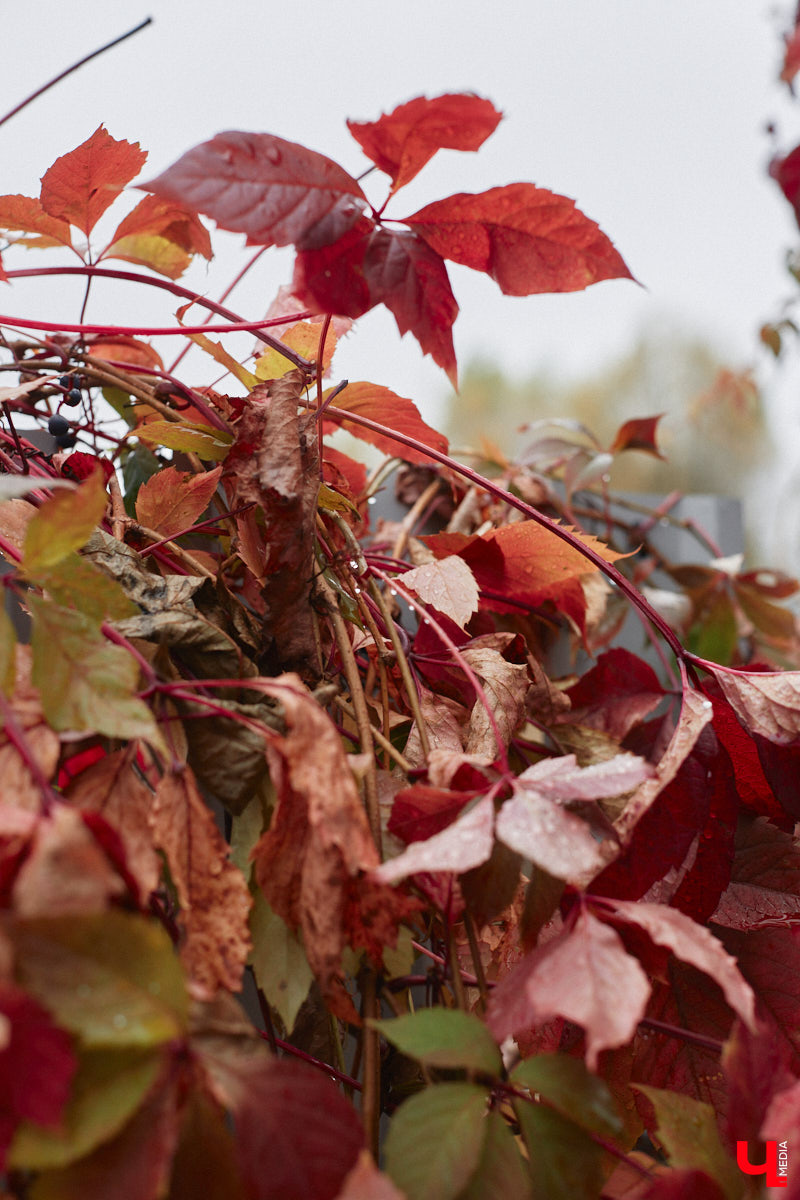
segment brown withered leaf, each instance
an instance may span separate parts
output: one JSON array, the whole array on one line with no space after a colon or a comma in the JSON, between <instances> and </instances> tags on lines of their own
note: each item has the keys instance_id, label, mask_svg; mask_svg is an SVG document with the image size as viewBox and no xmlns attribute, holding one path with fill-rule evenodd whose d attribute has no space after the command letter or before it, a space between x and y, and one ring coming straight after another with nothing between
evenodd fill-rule
<instances>
[{"instance_id":1,"label":"brown withered leaf","mask_svg":"<svg viewBox=\"0 0 800 1200\"><path fill-rule=\"evenodd\" d=\"M59 755L59 738L45 721L38 691L33 686L31 679L32 660L30 647L17 645L16 650L16 683L14 692L9 701L12 713L24 737L28 750L40 769L43 777L49 781L54 777ZM40 788L5 728L0 728L0 778L2 782L2 800L32 811L39 811L42 799Z\"/></svg>"},{"instance_id":2,"label":"brown withered leaf","mask_svg":"<svg viewBox=\"0 0 800 1200\"><path fill-rule=\"evenodd\" d=\"M28 501L22 498L13 498L0 503L0 534L21 554L23 547L28 524L38 511L36 507Z\"/></svg>"},{"instance_id":3,"label":"brown withered leaf","mask_svg":"<svg viewBox=\"0 0 800 1200\"><path fill-rule=\"evenodd\" d=\"M794 744L800 736L800 671L732 673L721 670L713 673L741 724L753 734L758 734L779 745Z\"/></svg>"},{"instance_id":4,"label":"brown withered leaf","mask_svg":"<svg viewBox=\"0 0 800 1200\"><path fill-rule=\"evenodd\" d=\"M211 994L220 986L234 992L239 990L243 971L250 949L248 922L251 900L243 875L228 859L228 847L200 793L191 768L166 773L157 785L151 818L154 843L164 851L182 910L181 920L185 933L181 956L188 975Z\"/></svg>"},{"instance_id":5,"label":"brown withered leaf","mask_svg":"<svg viewBox=\"0 0 800 1200\"><path fill-rule=\"evenodd\" d=\"M463 628L478 609L479 597L478 587L472 572L464 560L454 554L404 572L399 578L402 584L413 589L423 602L431 605Z\"/></svg>"},{"instance_id":6,"label":"brown withered leaf","mask_svg":"<svg viewBox=\"0 0 800 1200\"><path fill-rule=\"evenodd\" d=\"M125 884L82 819L78 812L64 805L55 805L50 813L38 822L29 853L16 878L13 890L13 906L18 915L24 918L50 916L54 913L64 916L102 912L114 900L126 892Z\"/></svg>"},{"instance_id":7,"label":"brown withered leaf","mask_svg":"<svg viewBox=\"0 0 800 1200\"><path fill-rule=\"evenodd\" d=\"M497 634L477 639L462 650L463 656L481 680L485 695L504 744L508 745L514 732L524 720L526 699L529 684L527 664L509 663L496 646ZM495 733L483 703L478 699L473 707L464 750L468 754L486 755L492 759L497 757L498 749ZM499 635L503 638L511 639L510 635Z\"/></svg>"},{"instance_id":8,"label":"brown withered leaf","mask_svg":"<svg viewBox=\"0 0 800 1200\"><path fill-rule=\"evenodd\" d=\"M82 772L66 791L66 796L76 807L99 813L118 833L123 844L127 867L139 883L142 896L146 897L157 886L160 873L160 864L153 842L150 826L150 814L154 799L152 791L134 770L135 748L133 744L126 749L109 754Z\"/></svg>"},{"instance_id":9,"label":"brown withered leaf","mask_svg":"<svg viewBox=\"0 0 800 1200\"><path fill-rule=\"evenodd\" d=\"M258 386L250 393L243 413L236 425L236 439L226 459L223 478L232 494L233 507L252 502L259 504L265 515L268 550L264 596L267 605L266 630L272 637L275 664L314 678L316 653L310 600L313 576L313 544L316 504L319 485L316 426L313 414L298 414L298 405L304 382L303 374L294 370L280 379Z\"/></svg>"},{"instance_id":10,"label":"brown withered leaf","mask_svg":"<svg viewBox=\"0 0 800 1200\"><path fill-rule=\"evenodd\" d=\"M347 936L344 924L349 879L378 865L378 856L337 729L295 675L285 675L276 680L263 683L264 690L282 701L288 729L285 737L274 737L269 749L270 772L278 797L270 829L261 837L254 851L256 879L270 906L293 928L301 928L306 955L327 999L332 994Z\"/></svg>"}]
</instances>

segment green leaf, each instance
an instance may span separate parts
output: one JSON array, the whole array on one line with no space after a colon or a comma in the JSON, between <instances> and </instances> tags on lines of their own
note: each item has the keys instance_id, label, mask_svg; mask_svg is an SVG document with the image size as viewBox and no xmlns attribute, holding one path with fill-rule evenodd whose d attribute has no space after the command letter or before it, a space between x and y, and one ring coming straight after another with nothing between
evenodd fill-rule
<instances>
[{"instance_id":1,"label":"green leaf","mask_svg":"<svg viewBox=\"0 0 800 1200\"><path fill-rule=\"evenodd\" d=\"M734 1163L727 1155L720 1142L715 1112L711 1105L671 1091L637 1083L630 1085L646 1096L654 1108L657 1126L656 1140L663 1147L672 1167L702 1170L719 1184L726 1196L733 1198L739 1196L741 1191L741 1177Z\"/></svg>"},{"instance_id":2,"label":"green leaf","mask_svg":"<svg viewBox=\"0 0 800 1200\"><path fill-rule=\"evenodd\" d=\"M506 1122L498 1112L492 1111L487 1115L485 1140L478 1168L467 1186L458 1196L458 1200L532 1200L532 1185L527 1169L514 1137Z\"/></svg>"},{"instance_id":3,"label":"green leaf","mask_svg":"<svg viewBox=\"0 0 800 1200\"><path fill-rule=\"evenodd\" d=\"M0 690L9 697L14 691L16 674L15 664L17 639L12 621L6 609L4 601L0 601Z\"/></svg>"},{"instance_id":4,"label":"green leaf","mask_svg":"<svg viewBox=\"0 0 800 1200\"><path fill-rule=\"evenodd\" d=\"M21 985L50 1010L59 1025L80 1038L85 1047L153 1047L184 1033L188 1014L188 998L183 973L170 939L161 925L138 915L111 910L101 914L33 919L17 922L7 929L15 947L17 975Z\"/></svg>"},{"instance_id":5,"label":"green leaf","mask_svg":"<svg viewBox=\"0 0 800 1200\"><path fill-rule=\"evenodd\" d=\"M126 596L119 583L76 552L71 552L53 567L43 567L25 572L32 583L44 589L56 603L66 608L75 608L84 616L99 625L104 619L121 620L136 614L139 610Z\"/></svg>"},{"instance_id":6,"label":"green leaf","mask_svg":"<svg viewBox=\"0 0 800 1200\"><path fill-rule=\"evenodd\" d=\"M454 1009L430 1008L389 1020L373 1020L368 1023L405 1054L432 1067L469 1069L497 1076L502 1072L502 1061L498 1047L479 1017Z\"/></svg>"},{"instance_id":7,"label":"green leaf","mask_svg":"<svg viewBox=\"0 0 800 1200\"><path fill-rule=\"evenodd\" d=\"M122 462L122 473L125 490L124 500L126 512L131 518L136 519L135 507L140 487L150 478L162 469L162 465L154 453L142 443L137 443L125 452Z\"/></svg>"},{"instance_id":8,"label":"green leaf","mask_svg":"<svg viewBox=\"0 0 800 1200\"><path fill-rule=\"evenodd\" d=\"M480 1163L487 1128L487 1090L469 1083L444 1083L427 1088L403 1103L393 1118L385 1144L385 1164L387 1172L409 1200L454 1200L468 1183Z\"/></svg>"},{"instance_id":9,"label":"green leaf","mask_svg":"<svg viewBox=\"0 0 800 1200\"><path fill-rule=\"evenodd\" d=\"M103 398L126 423L131 429L135 428L138 418L135 402L129 392L115 386L107 386L102 388Z\"/></svg>"},{"instance_id":10,"label":"green leaf","mask_svg":"<svg viewBox=\"0 0 800 1200\"><path fill-rule=\"evenodd\" d=\"M99 467L75 490L57 489L53 497L44 503L27 525L24 541L22 566L27 575L54 566L71 553L84 545L106 512L108 501L104 474Z\"/></svg>"},{"instance_id":11,"label":"green leaf","mask_svg":"<svg viewBox=\"0 0 800 1200\"><path fill-rule=\"evenodd\" d=\"M25 1121L17 1130L10 1148L8 1162L11 1167L29 1170L39 1170L62 1166L83 1156L116 1134L134 1113L154 1083L161 1067L161 1054L128 1049L104 1050L85 1051L81 1056L70 1099L64 1112L61 1129L52 1130Z\"/></svg>"},{"instance_id":12,"label":"green leaf","mask_svg":"<svg viewBox=\"0 0 800 1200\"><path fill-rule=\"evenodd\" d=\"M299 1010L309 991L313 978L303 947L282 919L269 906L259 890L255 895L250 917L250 929L253 945L251 960L256 981L270 1004L278 1013L288 1032L293 1028Z\"/></svg>"},{"instance_id":13,"label":"green leaf","mask_svg":"<svg viewBox=\"0 0 800 1200\"><path fill-rule=\"evenodd\" d=\"M92 731L124 739L142 738L165 751L163 739L150 709L136 695L140 666L124 648L107 642L93 621L85 615L31 595L26 601L34 619L32 639L33 660L32 681L40 691L45 718L55 731Z\"/></svg>"},{"instance_id":14,"label":"green leaf","mask_svg":"<svg viewBox=\"0 0 800 1200\"><path fill-rule=\"evenodd\" d=\"M224 431L200 423L159 421L152 421L137 427L137 435L141 441L180 451L196 453L204 461L223 461L229 450L234 437Z\"/></svg>"},{"instance_id":15,"label":"green leaf","mask_svg":"<svg viewBox=\"0 0 800 1200\"><path fill-rule=\"evenodd\" d=\"M622 1135L624 1124L611 1092L603 1081L590 1073L582 1060L559 1054L534 1056L518 1064L511 1073L511 1082L526 1087L543 1098L551 1106L583 1129L612 1138Z\"/></svg>"},{"instance_id":16,"label":"green leaf","mask_svg":"<svg viewBox=\"0 0 800 1200\"><path fill-rule=\"evenodd\" d=\"M253 865L251 854L267 823L267 813L274 803L274 787L267 775L259 790L249 801L240 813L232 818L230 841L230 860L239 868L249 885L253 872ZM263 794L268 793L269 807L264 801Z\"/></svg>"},{"instance_id":17,"label":"green leaf","mask_svg":"<svg viewBox=\"0 0 800 1200\"><path fill-rule=\"evenodd\" d=\"M397 943L395 947L384 945L382 955L387 976L391 979L410 974L414 963L418 955L413 943L413 933L407 926L399 926L398 930Z\"/></svg>"},{"instance_id":18,"label":"green leaf","mask_svg":"<svg viewBox=\"0 0 800 1200\"><path fill-rule=\"evenodd\" d=\"M603 1152L582 1129L556 1112L542 1105L515 1099L514 1106L529 1153L529 1171L533 1186L534 1196L549 1200L597 1200L604 1182Z\"/></svg>"}]
</instances>

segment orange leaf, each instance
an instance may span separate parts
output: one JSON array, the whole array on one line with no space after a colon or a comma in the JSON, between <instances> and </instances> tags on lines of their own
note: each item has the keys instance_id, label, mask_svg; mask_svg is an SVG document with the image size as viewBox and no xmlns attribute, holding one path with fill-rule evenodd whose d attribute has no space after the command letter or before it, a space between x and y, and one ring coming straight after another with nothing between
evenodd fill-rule
<instances>
[{"instance_id":1,"label":"orange leaf","mask_svg":"<svg viewBox=\"0 0 800 1200\"><path fill-rule=\"evenodd\" d=\"M599 569L574 547L533 521L520 521L500 528L485 535L437 534L422 538L438 559L457 553L470 566L479 586L483 605L496 611L514 611L514 602L536 607L548 600L560 602L581 576ZM609 563L621 556L590 535L580 534L580 541L598 553Z\"/></svg>"},{"instance_id":2,"label":"orange leaf","mask_svg":"<svg viewBox=\"0 0 800 1200\"><path fill-rule=\"evenodd\" d=\"M174 244L189 255L199 253L209 261L213 256L209 233L200 221L196 213L180 204L149 194L124 218L113 235L112 242L102 256L116 256L115 247L123 239L144 235L157 235Z\"/></svg>"},{"instance_id":3,"label":"orange leaf","mask_svg":"<svg viewBox=\"0 0 800 1200\"><path fill-rule=\"evenodd\" d=\"M130 181L139 173L148 155L138 145L114 139L101 124L92 136L74 150L58 158L42 177L41 205L50 216L66 220L88 236L98 220Z\"/></svg>"},{"instance_id":4,"label":"orange leaf","mask_svg":"<svg viewBox=\"0 0 800 1200\"><path fill-rule=\"evenodd\" d=\"M28 245L43 248L56 245L72 246L69 223L46 214L38 199L19 195L8 195L0 197L0 228L7 230L21 231L38 235L34 238L18 239Z\"/></svg>"},{"instance_id":5,"label":"orange leaf","mask_svg":"<svg viewBox=\"0 0 800 1200\"><path fill-rule=\"evenodd\" d=\"M527 183L515 183L478 194L460 193L433 203L405 219L406 223L443 257L491 275L505 294L516 295L582 290L592 284L610 278L633 278L621 257L601 229L578 209L573 200Z\"/></svg>"},{"instance_id":6,"label":"orange leaf","mask_svg":"<svg viewBox=\"0 0 800 1200\"><path fill-rule=\"evenodd\" d=\"M657 426L664 414L660 414L652 417L627 420L617 431L609 449L611 454L615 454L625 450L640 450L651 454L663 460L664 456L660 452L656 443L656 432Z\"/></svg>"},{"instance_id":7,"label":"orange leaf","mask_svg":"<svg viewBox=\"0 0 800 1200\"><path fill-rule=\"evenodd\" d=\"M210 260L213 256L209 234L195 213L178 204L148 195L122 221L101 258L115 258L141 264L172 279L178 278L186 270L195 252Z\"/></svg>"},{"instance_id":8,"label":"orange leaf","mask_svg":"<svg viewBox=\"0 0 800 1200\"><path fill-rule=\"evenodd\" d=\"M502 116L489 101L472 94L447 94L430 99L418 97L381 116L377 121L363 123L347 120L348 128L367 156L383 171L391 176L393 193L412 179L440 148L475 152L495 130Z\"/></svg>"},{"instance_id":9,"label":"orange leaf","mask_svg":"<svg viewBox=\"0 0 800 1200\"><path fill-rule=\"evenodd\" d=\"M158 371L163 370L163 361L155 349L147 343L126 335L116 335L112 336L99 336L93 339L87 339L87 349L90 356L105 361L112 362L123 367L129 365L144 367L154 367Z\"/></svg>"},{"instance_id":10,"label":"orange leaf","mask_svg":"<svg viewBox=\"0 0 800 1200\"><path fill-rule=\"evenodd\" d=\"M448 453L448 443L445 437L423 421L414 402L393 392L388 388L366 382L356 382L350 384L336 399L334 408L367 417L416 440L442 453ZM334 425L346 429L348 433L379 448L388 454L398 456L409 462L428 465L431 459L423 453L415 451L385 435L356 424L331 409L327 411L326 428L329 432Z\"/></svg>"},{"instance_id":11,"label":"orange leaf","mask_svg":"<svg viewBox=\"0 0 800 1200\"><path fill-rule=\"evenodd\" d=\"M236 993L241 987L244 968L250 948L248 921L251 900L243 875L228 859L228 847L200 793L191 768L185 767L162 777L156 789L151 821L154 843L164 851L182 910L181 919L186 936L182 951L182 959L189 976L211 993L221 986Z\"/></svg>"},{"instance_id":12,"label":"orange leaf","mask_svg":"<svg viewBox=\"0 0 800 1200\"><path fill-rule=\"evenodd\" d=\"M146 897L157 887L160 873L159 859L152 842L149 820L153 794L134 769L134 755L129 748L105 756L98 762L83 770L66 791L70 802L84 811L97 812L118 833L124 848L126 865L139 883L141 894Z\"/></svg>"},{"instance_id":13,"label":"orange leaf","mask_svg":"<svg viewBox=\"0 0 800 1200\"><path fill-rule=\"evenodd\" d=\"M16 680L14 693L10 698L11 709L17 724L22 730L31 759L36 763L41 774L48 781L54 777L59 757L59 738L45 721L38 690L33 687L31 679L32 656L30 647L17 645L16 650ZM2 780L3 800L38 813L43 799L39 785L19 751L4 729L0 727L0 776Z\"/></svg>"},{"instance_id":14,"label":"orange leaf","mask_svg":"<svg viewBox=\"0 0 800 1200\"><path fill-rule=\"evenodd\" d=\"M137 519L142 524L168 537L178 534L192 526L205 510L217 487L222 467L201 474L183 473L172 466L159 472L143 484L138 493L136 504Z\"/></svg>"}]
</instances>

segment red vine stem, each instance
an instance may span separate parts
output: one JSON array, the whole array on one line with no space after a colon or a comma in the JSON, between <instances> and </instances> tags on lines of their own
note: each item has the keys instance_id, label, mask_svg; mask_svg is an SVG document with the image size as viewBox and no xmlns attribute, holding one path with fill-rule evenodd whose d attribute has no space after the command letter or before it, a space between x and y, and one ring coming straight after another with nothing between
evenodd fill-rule
<instances>
[{"instance_id":1,"label":"red vine stem","mask_svg":"<svg viewBox=\"0 0 800 1200\"><path fill-rule=\"evenodd\" d=\"M222 305L172 281L152 277L136 272L90 265L19 269L7 271L6 278L41 277L49 278L60 275L84 275L108 278L160 288L182 299L189 300L226 319L232 324L218 327L210 325L170 327L161 331L135 327L77 326L25 321L0 316L0 323L23 328L43 329L56 332L98 333L136 336L136 334L174 336L181 334L242 331L250 331L285 357L296 366L310 374L314 368L310 362L275 338L262 331L267 328L309 318L314 315L310 310L255 322L244 322L238 315Z\"/></svg>"}]
</instances>

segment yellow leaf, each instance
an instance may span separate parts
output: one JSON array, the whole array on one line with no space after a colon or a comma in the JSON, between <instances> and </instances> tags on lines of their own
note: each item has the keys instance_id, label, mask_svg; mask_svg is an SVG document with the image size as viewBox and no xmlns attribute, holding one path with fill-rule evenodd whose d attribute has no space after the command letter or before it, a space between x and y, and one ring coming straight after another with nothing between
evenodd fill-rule
<instances>
[{"instance_id":1,"label":"yellow leaf","mask_svg":"<svg viewBox=\"0 0 800 1200\"><path fill-rule=\"evenodd\" d=\"M137 428L137 435L142 441L176 450L195 453L202 459L208 461L222 461L228 453L232 440L232 436L223 431L198 423L159 421L151 421Z\"/></svg>"},{"instance_id":2,"label":"yellow leaf","mask_svg":"<svg viewBox=\"0 0 800 1200\"><path fill-rule=\"evenodd\" d=\"M53 566L85 544L105 513L108 501L104 473L98 468L75 490L59 489L51 499L45 502L28 524L25 535L22 565L26 573Z\"/></svg>"}]
</instances>

